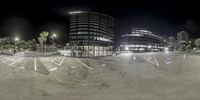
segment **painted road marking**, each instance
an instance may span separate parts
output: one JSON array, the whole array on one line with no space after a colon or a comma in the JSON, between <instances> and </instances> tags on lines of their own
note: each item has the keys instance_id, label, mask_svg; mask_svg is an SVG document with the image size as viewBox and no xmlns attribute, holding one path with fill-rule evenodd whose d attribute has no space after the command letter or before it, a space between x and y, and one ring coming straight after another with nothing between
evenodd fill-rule
<instances>
[{"instance_id":1,"label":"painted road marking","mask_svg":"<svg viewBox=\"0 0 200 100\"><path fill-rule=\"evenodd\" d=\"M60 66L61 65L63 64L65 57L63 57L61 61L59 62L61 63L58 63L54 61L56 59L53 60L52 58L52 62Z\"/></svg>"},{"instance_id":2,"label":"painted road marking","mask_svg":"<svg viewBox=\"0 0 200 100\"><path fill-rule=\"evenodd\" d=\"M25 67L18 67L21 69L25 69Z\"/></svg>"},{"instance_id":3,"label":"painted road marking","mask_svg":"<svg viewBox=\"0 0 200 100\"><path fill-rule=\"evenodd\" d=\"M103 67L107 65L105 64L100 65L103 66Z\"/></svg>"},{"instance_id":4,"label":"painted road marking","mask_svg":"<svg viewBox=\"0 0 200 100\"><path fill-rule=\"evenodd\" d=\"M70 68L76 68L78 66L70 66Z\"/></svg>"},{"instance_id":5,"label":"painted road marking","mask_svg":"<svg viewBox=\"0 0 200 100\"><path fill-rule=\"evenodd\" d=\"M47 65L47 68L52 68L52 65Z\"/></svg>"},{"instance_id":6,"label":"painted road marking","mask_svg":"<svg viewBox=\"0 0 200 100\"><path fill-rule=\"evenodd\" d=\"M147 61L153 64L153 65L160 66L155 56L153 54L153 57L149 58L144 57L146 56L143 57L145 61ZM153 61L150 60L154 59L153 60ZM154 61L156 62L153 62Z\"/></svg>"},{"instance_id":7,"label":"painted road marking","mask_svg":"<svg viewBox=\"0 0 200 100\"><path fill-rule=\"evenodd\" d=\"M9 66L11 66L23 60L25 58L20 58L20 59L15 61L8 65Z\"/></svg>"},{"instance_id":8,"label":"painted road marking","mask_svg":"<svg viewBox=\"0 0 200 100\"><path fill-rule=\"evenodd\" d=\"M166 64L171 64L173 62L166 62Z\"/></svg>"},{"instance_id":9,"label":"painted road marking","mask_svg":"<svg viewBox=\"0 0 200 100\"><path fill-rule=\"evenodd\" d=\"M16 61L10 58L6 57L5 59L9 60L13 62Z\"/></svg>"},{"instance_id":10,"label":"painted road marking","mask_svg":"<svg viewBox=\"0 0 200 100\"><path fill-rule=\"evenodd\" d=\"M36 58L34 58L34 70L37 71L37 65Z\"/></svg>"},{"instance_id":11,"label":"painted road marking","mask_svg":"<svg viewBox=\"0 0 200 100\"><path fill-rule=\"evenodd\" d=\"M9 61L4 60L1 62L6 63Z\"/></svg>"},{"instance_id":12,"label":"painted road marking","mask_svg":"<svg viewBox=\"0 0 200 100\"><path fill-rule=\"evenodd\" d=\"M89 69L93 69L94 68L90 67L82 62L77 58L75 59L84 66Z\"/></svg>"},{"instance_id":13,"label":"painted road marking","mask_svg":"<svg viewBox=\"0 0 200 100\"><path fill-rule=\"evenodd\" d=\"M164 55L165 58L170 59L168 56Z\"/></svg>"},{"instance_id":14,"label":"painted road marking","mask_svg":"<svg viewBox=\"0 0 200 100\"><path fill-rule=\"evenodd\" d=\"M50 71L54 71L58 69L59 68L54 67L48 70Z\"/></svg>"},{"instance_id":15,"label":"painted road marking","mask_svg":"<svg viewBox=\"0 0 200 100\"><path fill-rule=\"evenodd\" d=\"M10 57L4 57L4 59L14 62L19 59L24 57L12 56L8 56Z\"/></svg>"},{"instance_id":16,"label":"painted road marking","mask_svg":"<svg viewBox=\"0 0 200 100\"><path fill-rule=\"evenodd\" d=\"M159 64L155 56L153 55L154 60L155 59L157 66L159 66Z\"/></svg>"}]
</instances>

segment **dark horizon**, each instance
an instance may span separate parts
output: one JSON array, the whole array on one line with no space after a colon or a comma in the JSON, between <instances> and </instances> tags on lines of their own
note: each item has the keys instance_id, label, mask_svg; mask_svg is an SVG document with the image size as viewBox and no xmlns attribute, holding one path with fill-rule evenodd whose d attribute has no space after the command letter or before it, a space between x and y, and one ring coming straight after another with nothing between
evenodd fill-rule
<instances>
[{"instance_id":1,"label":"dark horizon","mask_svg":"<svg viewBox=\"0 0 200 100\"><path fill-rule=\"evenodd\" d=\"M84 1L58 1L52 0L50 1L25 1L27 2L21 1L8 3L9 1L2 3L0 8L1 12L0 21L0 25L1 37L9 35L11 36L15 36L17 35L23 39L27 40L29 39L36 38L40 31L44 31L55 32L59 33L59 39L62 41L67 41L68 28L69 24L69 17L67 14L68 11L78 10L82 10L99 12L107 14L115 18L115 38L118 43L120 35L130 33L131 31L131 27L144 27L160 33L167 36L176 36L176 33L182 30L188 31L190 38L200 37L198 33L200 30L199 26L200 22L200 17L197 12L199 8L197 2L187 2L179 0L169 1L157 1L159 0L147 1L143 0L139 1L125 1L121 2L112 0L108 2L104 1L88 1L90 0Z\"/></svg>"}]
</instances>

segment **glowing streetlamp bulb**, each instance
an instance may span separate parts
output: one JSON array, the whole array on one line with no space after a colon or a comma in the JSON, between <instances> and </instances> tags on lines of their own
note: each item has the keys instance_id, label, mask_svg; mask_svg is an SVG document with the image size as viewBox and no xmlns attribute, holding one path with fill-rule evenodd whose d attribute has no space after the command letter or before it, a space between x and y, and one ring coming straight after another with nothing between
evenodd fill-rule
<instances>
[{"instance_id":1,"label":"glowing streetlamp bulb","mask_svg":"<svg viewBox=\"0 0 200 100\"><path fill-rule=\"evenodd\" d=\"M57 36L57 34L53 33L51 37L52 39L52 45L54 45L55 39Z\"/></svg>"},{"instance_id":2,"label":"glowing streetlamp bulb","mask_svg":"<svg viewBox=\"0 0 200 100\"><path fill-rule=\"evenodd\" d=\"M125 50L129 50L129 48L127 47L125 47Z\"/></svg>"},{"instance_id":3,"label":"glowing streetlamp bulb","mask_svg":"<svg viewBox=\"0 0 200 100\"><path fill-rule=\"evenodd\" d=\"M55 34L53 34L53 37L57 37L57 35Z\"/></svg>"},{"instance_id":4,"label":"glowing streetlamp bulb","mask_svg":"<svg viewBox=\"0 0 200 100\"><path fill-rule=\"evenodd\" d=\"M19 41L19 38L17 37L15 37L15 41Z\"/></svg>"},{"instance_id":5,"label":"glowing streetlamp bulb","mask_svg":"<svg viewBox=\"0 0 200 100\"><path fill-rule=\"evenodd\" d=\"M165 53L169 53L169 48L166 47L165 49Z\"/></svg>"}]
</instances>

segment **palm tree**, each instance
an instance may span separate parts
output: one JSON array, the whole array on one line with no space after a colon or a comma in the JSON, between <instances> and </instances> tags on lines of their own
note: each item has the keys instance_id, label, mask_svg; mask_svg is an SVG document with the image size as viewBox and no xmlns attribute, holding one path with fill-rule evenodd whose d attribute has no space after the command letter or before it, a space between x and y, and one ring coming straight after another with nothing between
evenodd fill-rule
<instances>
[{"instance_id":1,"label":"palm tree","mask_svg":"<svg viewBox=\"0 0 200 100\"><path fill-rule=\"evenodd\" d=\"M0 48L2 54L3 52L3 45L4 45L3 41L0 41Z\"/></svg>"},{"instance_id":2,"label":"palm tree","mask_svg":"<svg viewBox=\"0 0 200 100\"><path fill-rule=\"evenodd\" d=\"M199 49L200 45L200 38L195 40L195 44Z\"/></svg>"},{"instance_id":3,"label":"palm tree","mask_svg":"<svg viewBox=\"0 0 200 100\"><path fill-rule=\"evenodd\" d=\"M48 32L44 31L41 33L40 32L40 37L38 37L38 39L41 45L42 50L42 52L44 48L46 52L46 44L47 38L49 34ZM43 42L44 44L45 47L43 47Z\"/></svg>"},{"instance_id":4,"label":"palm tree","mask_svg":"<svg viewBox=\"0 0 200 100\"><path fill-rule=\"evenodd\" d=\"M39 41L41 48L42 53L44 51L43 44L44 42L42 37L38 37L38 41Z\"/></svg>"}]
</instances>

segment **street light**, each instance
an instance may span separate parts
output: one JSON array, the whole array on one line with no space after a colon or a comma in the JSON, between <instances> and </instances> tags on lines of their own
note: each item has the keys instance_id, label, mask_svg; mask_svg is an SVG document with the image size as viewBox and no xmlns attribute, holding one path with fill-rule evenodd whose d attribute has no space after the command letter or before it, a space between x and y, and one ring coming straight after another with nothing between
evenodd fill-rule
<instances>
[{"instance_id":1,"label":"street light","mask_svg":"<svg viewBox=\"0 0 200 100\"><path fill-rule=\"evenodd\" d=\"M18 38L20 37L15 37L14 40L16 42L16 46L17 45L20 39Z\"/></svg>"},{"instance_id":2,"label":"street light","mask_svg":"<svg viewBox=\"0 0 200 100\"><path fill-rule=\"evenodd\" d=\"M15 39L15 41L19 41L19 37L15 37L14 41Z\"/></svg>"},{"instance_id":3,"label":"street light","mask_svg":"<svg viewBox=\"0 0 200 100\"><path fill-rule=\"evenodd\" d=\"M53 34L53 37L57 37L57 35L55 34Z\"/></svg>"},{"instance_id":4,"label":"street light","mask_svg":"<svg viewBox=\"0 0 200 100\"><path fill-rule=\"evenodd\" d=\"M52 46L54 44L54 40L57 36L55 33L51 36L52 40Z\"/></svg>"},{"instance_id":5,"label":"street light","mask_svg":"<svg viewBox=\"0 0 200 100\"><path fill-rule=\"evenodd\" d=\"M165 49L165 53L169 53L169 48L167 46Z\"/></svg>"},{"instance_id":6,"label":"street light","mask_svg":"<svg viewBox=\"0 0 200 100\"><path fill-rule=\"evenodd\" d=\"M14 53L17 51L15 51L18 47L17 46L20 39L18 38L20 37L15 37L14 39L16 47L14 51Z\"/></svg>"},{"instance_id":7,"label":"street light","mask_svg":"<svg viewBox=\"0 0 200 100\"><path fill-rule=\"evenodd\" d=\"M129 49L129 47L125 47L125 50L128 51Z\"/></svg>"}]
</instances>

